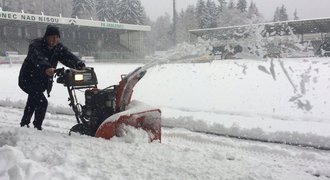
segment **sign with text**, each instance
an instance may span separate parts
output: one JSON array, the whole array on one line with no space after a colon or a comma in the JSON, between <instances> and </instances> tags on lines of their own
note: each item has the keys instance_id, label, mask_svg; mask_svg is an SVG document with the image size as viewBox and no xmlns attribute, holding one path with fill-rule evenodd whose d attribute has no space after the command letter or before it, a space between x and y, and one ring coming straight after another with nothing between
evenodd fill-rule
<instances>
[{"instance_id":1,"label":"sign with text","mask_svg":"<svg viewBox=\"0 0 330 180\"><path fill-rule=\"evenodd\" d=\"M12 20L23 21L35 22L46 23L50 23L66 25L86 26L91 27L105 28L116 29L128 30L145 31L150 31L151 27L150 26L138 25L119 23L110 22L102 21L97 21L84 19L70 18L63 17L49 16L33 14L22 13L5 11L0 11L0 19Z\"/></svg>"}]
</instances>

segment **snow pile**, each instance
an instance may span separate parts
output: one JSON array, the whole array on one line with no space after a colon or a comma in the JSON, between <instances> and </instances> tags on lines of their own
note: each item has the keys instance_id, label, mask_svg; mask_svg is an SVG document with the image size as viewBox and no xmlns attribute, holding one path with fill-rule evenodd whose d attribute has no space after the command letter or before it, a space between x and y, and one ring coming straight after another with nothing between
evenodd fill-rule
<instances>
[{"instance_id":1,"label":"snow pile","mask_svg":"<svg viewBox=\"0 0 330 180\"><path fill-rule=\"evenodd\" d=\"M90 180L87 178L68 170L69 165L66 161L67 156L64 151L56 153L50 152L52 150L48 149L45 151L42 150L44 145L36 145L30 149L25 149L24 154L21 147L16 147L21 145L20 139L26 139L20 137L19 133L25 133L16 128L1 128L0 131L0 174L0 179L7 180L33 180L56 179L60 180L73 179L79 180L81 179L86 180ZM38 135L33 137L33 138L37 138ZM30 142L22 142L25 143L32 143Z\"/></svg>"},{"instance_id":2,"label":"snow pile","mask_svg":"<svg viewBox=\"0 0 330 180\"><path fill-rule=\"evenodd\" d=\"M210 44L210 41L204 40L202 38L198 38L197 42L194 44L192 44L185 42L179 44L174 48L164 52L159 53L147 58L152 60L167 59L169 63L170 62L189 62L204 61L209 60L211 59L210 55L212 48Z\"/></svg>"},{"instance_id":3,"label":"snow pile","mask_svg":"<svg viewBox=\"0 0 330 180\"><path fill-rule=\"evenodd\" d=\"M134 97L140 101L160 107L162 111L163 126L178 127L204 132L270 141L310 145L317 147L330 148L329 120L329 108L330 96L326 93L329 89L329 59L319 58L309 59L291 59L260 61L245 60L225 61L215 61L205 64L175 64L163 65L149 70L146 75L137 86ZM156 93L160 98L156 98L146 95Z\"/></svg>"},{"instance_id":4,"label":"snow pile","mask_svg":"<svg viewBox=\"0 0 330 180\"><path fill-rule=\"evenodd\" d=\"M268 57L310 57L314 56L314 50L312 45L308 43L301 44L301 40L298 36L293 33L292 28L284 24L274 29L269 29L263 25L256 26L252 25L232 30L232 29L225 31L221 33L208 34L207 37L211 40L210 44L214 47L220 47L222 52L226 55L229 54L229 57L222 57L231 59L232 57L244 59L262 59Z\"/></svg>"},{"instance_id":5,"label":"snow pile","mask_svg":"<svg viewBox=\"0 0 330 180\"><path fill-rule=\"evenodd\" d=\"M3 145L16 146L17 142L19 139L18 135L18 131L17 130L13 131L5 129L4 127L0 127L0 147L5 146Z\"/></svg>"},{"instance_id":6,"label":"snow pile","mask_svg":"<svg viewBox=\"0 0 330 180\"><path fill-rule=\"evenodd\" d=\"M117 132L119 137L114 137L113 141L122 142L133 144L148 143L149 141L149 137L147 132L141 129L138 129L134 127L122 124L117 130L119 132Z\"/></svg>"},{"instance_id":7,"label":"snow pile","mask_svg":"<svg viewBox=\"0 0 330 180\"><path fill-rule=\"evenodd\" d=\"M19 128L19 123L23 110L12 106L22 106L18 102L25 102L27 96L17 86L17 76L0 76L0 81L7 84L0 89L0 99L2 103L0 107L0 166L0 179L8 180L35 179L57 179L61 180L90 179L289 179L325 179L330 177L330 152L316 150L312 148L304 148L226 138L207 134L211 133L254 138L292 143L303 143L318 146L329 146L330 138L330 113L329 108L330 96L328 92L330 87L330 60L326 58L309 58L307 59L288 59L268 61L236 60L194 64L184 63L159 65L149 69L146 75L136 86L132 97L134 101L128 108L132 113L150 107L142 104L148 104L155 108L160 108L162 112L162 135L162 143L147 143L147 133L130 127L122 127L127 136L108 140L77 135L68 136L68 131L76 123L75 116L61 114L56 107L70 108L67 101L68 94L65 87L55 84L52 96L48 99L50 106L41 132L31 128ZM105 87L118 82L123 72L130 72L140 65L93 64L97 73L100 87ZM2 74L18 74L19 66L13 64L13 67L0 66ZM193 132L186 129L201 132Z\"/></svg>"}]
</instances>

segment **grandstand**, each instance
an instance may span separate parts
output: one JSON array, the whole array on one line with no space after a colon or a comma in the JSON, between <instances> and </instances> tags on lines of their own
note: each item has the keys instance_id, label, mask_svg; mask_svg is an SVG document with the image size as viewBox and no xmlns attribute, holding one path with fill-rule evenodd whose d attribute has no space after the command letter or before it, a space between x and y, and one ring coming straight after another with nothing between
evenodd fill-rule
<instances>
[{"instance_id":1,"label":"grandstand","mask_svg":"<svg viewBox=\"0 0 330 180\"><path fill-rule=\"evenodd\" d=\"M108 61L115 60L126 61L123 59L139 59L143 58L145 54L144 41L144 37L146 32L150 31L150 26L137 25L117 23L102 21L98 21L82 19L30 14L5 11L0 11L0 56L4 56L7 51L16 51L20 54L27 54L28 46L30 41L35 38L42 37L48 24L53 24L59 27L61 31L61 40L71 51L75 52L81 56L94 56L97 61Z\"/></svg>"}]
</instances>

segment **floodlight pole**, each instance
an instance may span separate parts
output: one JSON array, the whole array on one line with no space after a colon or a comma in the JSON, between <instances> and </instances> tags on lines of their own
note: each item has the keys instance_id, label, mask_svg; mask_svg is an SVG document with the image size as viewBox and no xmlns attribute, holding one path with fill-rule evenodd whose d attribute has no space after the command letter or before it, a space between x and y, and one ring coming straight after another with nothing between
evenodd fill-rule
<instances>
[{"instance_id":1,"label":"floodlight pole","mask_svg":"<svg viewBox=\"0 0 330 180\"><path fill-rule=\"evenodd\" d=\"M173 0L173 41L175 46L177 42L176 41L176 30L177 20L176 5L176 0Z\"/></svg>"},{"instance_id":2,"label":"floodlight pole","mask_svg":"<svg viewBox=\"0 0 330 180\"><path fill-rule=\"evenodd\" d=\"M63 14L62 4L62 0L60 0L60 13Z\"/></svg>"}]
</instances>

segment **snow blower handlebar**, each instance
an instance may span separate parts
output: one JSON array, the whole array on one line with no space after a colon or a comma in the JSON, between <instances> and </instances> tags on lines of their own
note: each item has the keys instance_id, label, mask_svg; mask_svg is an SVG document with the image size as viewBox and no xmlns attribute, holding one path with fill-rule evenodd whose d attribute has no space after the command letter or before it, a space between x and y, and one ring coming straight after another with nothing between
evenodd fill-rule
<instances>
[{"instance_id":1,"label":"snow blower handlebar","mask_svg":"<svg viewBox=\"0 0 330 180\"><path fill-rule=\"evenodd\" d=\"M71 106L75 114L78 124L82 122L83 124L87 124L87 120L82 116L82 108L80 104L78 102L75 93L75 89L84 89L97 88L97 83L98 83L96 75L94 71L94 68L90 67L86 67L86 68L82 70L70 69L60 68L55 70L55 76L57 76L57 83L62 84L67 87L67 89L69 96L69 106Z\"/></svg>"},{"instance_id":2,"label":"snow blower handlebar","mask_svg":"<svg viewBox=\"0 0 330 180\"><path fill-rule=\"evenodd\" d=\"M57 83L63 84L65 86L71 86L76 88L74 89L86 88L90 88L94 87L96 88L98 83L96 75L94 71L94 68L90 67L86 67L86 68L82 70L70 69L61 68L55 70L55 73L58 78L57 79Z\"/></svg>"}]
</instances>

